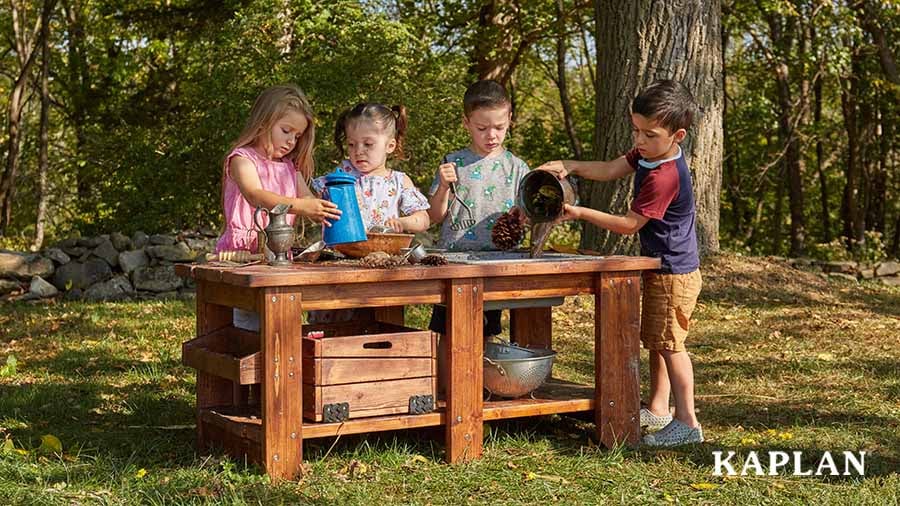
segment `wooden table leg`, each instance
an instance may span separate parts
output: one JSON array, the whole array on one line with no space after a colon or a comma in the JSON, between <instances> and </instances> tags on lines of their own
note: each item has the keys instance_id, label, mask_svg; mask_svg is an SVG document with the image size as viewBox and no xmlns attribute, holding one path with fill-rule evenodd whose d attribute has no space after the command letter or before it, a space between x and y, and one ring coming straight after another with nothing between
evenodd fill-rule
<instances>
[{"instance_id":1,"label":"wooden table leg","mask_svg":"<svg viewBox=\"0 0 900 506\"><path fill-rule=\"evenodd\" d=\"M598 439L608 448L624 443L633 446L638 445L640 436L639 417L640 400L639 384L640 302L640 272L604 272L596 277L595 310L595 420Z\"/></svg>"},{"instance_id":2,"label":"wooden table leg","mask_svg":"<svg viewBox=\"0 0 900 506\"><path fill-rule=\"evenodd\" d=\"M282 479L292 480L301 472L302 458L302 387L301 324L302 308L300 291L289 287L276 287L259 290L260 325L261 355L263 366L261 405L263 439L262 450L262 461L267 472L275 481Z\"/></svg>"},{"instance_id":3,"label":"wooden table leg","mask_svg":"<svg viewBox=\"0 0 900 506\"><path fill-rule=\"evenodd\" d=\"M516 308L510 310L510 340L521 346L526 347L552 349L552 307Z\"/></svg>"},{"instance_id":4,"label":"wooden table leg","mask_svg":"<svg viewBox=\"0 0 900 506\"><path fill-rule=\"evenodd\" d=\"M203 452L210 446L211 442L201 415L202 410L212 407L228 406L232 404L233 398L233 385L231 381L198 370L196 382L196 430L198 451ZM210 288L205 280L198 280L196 292L196 336L203 336L231 324L232 320L232 308L208 303L207 293Z\"/></svg>"},{"instance_id":5,"label":"wooden table leg","mask_svg":"<svg viewBox=\"0 0 900 506\"><path fill-rule=\"evenodd\" d=\"M448 340L447 357L448 376L446 416L446 457L448 462L452 463L480 458L482 454L483 424L482 373L483 339L483 279L448 279L447 284L446 304L447 308L447 327L445 336Z\"/></svg>"}]
</instances>

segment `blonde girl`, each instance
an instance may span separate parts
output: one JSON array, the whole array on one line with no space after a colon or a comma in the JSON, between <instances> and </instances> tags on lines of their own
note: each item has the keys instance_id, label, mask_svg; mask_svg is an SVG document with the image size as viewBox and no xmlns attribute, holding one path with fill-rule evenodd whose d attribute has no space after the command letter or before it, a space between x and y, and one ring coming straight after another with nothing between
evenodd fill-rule
<instances>
[{"instance_id":1,"label":"blonde girl","mask_svg":"<svg viewBox=\"0 0 900 506\"><path fill-rule=\"evenodd\" d=\"M258 251L253 214L257 205L269 209L278 204L291 204L289 220L292 225L297 215L328 225L327 219L337 220L341 214L334 203L314 197L307 186L314 169L313 150L315 131L313 111L303 92L296 85L282 85L265 89L256 100L244 128L224 161L222 176L222 201L226 227L216 244L216 251L239 250Z\"/></svg>"}]
</instances>

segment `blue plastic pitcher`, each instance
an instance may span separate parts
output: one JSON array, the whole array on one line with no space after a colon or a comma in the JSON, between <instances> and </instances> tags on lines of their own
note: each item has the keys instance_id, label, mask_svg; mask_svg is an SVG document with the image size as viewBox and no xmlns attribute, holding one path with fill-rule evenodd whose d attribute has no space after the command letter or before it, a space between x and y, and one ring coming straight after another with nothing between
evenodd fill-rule
<instances>
[{"instance_id":1,"label":"blue plastic pitcher","mask_svg":"<svg viewBox=\"0 0 900 506\"><path fill-rule=\"evenodd\" d=\"M349 174L344 172L338 168L325 177L326 190L325 197L336 205L342 212L341 217L336 221L331 221L331 226L324 229L324 241L328 246L368 240L360 212L355 189L355 178Z\"/></svg>"}]
</instances>

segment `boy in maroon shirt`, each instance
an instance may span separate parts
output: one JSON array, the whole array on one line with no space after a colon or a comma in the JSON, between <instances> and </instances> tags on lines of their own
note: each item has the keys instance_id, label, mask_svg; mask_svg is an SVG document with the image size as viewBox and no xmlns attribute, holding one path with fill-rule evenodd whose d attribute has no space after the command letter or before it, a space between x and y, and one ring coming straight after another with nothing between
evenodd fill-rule
<instances>
[{"instance_id":1,"label":"boy in maroon shirt","mask_svg":"<svg viewBox=\"0 0 900 506\"><path fill-rule=\"evenodd\" d=\"M538 167L562 178L569 174L600 181L614 180L634 173L634 199L627 215L617 216L589 208L565 205L563 220L583 219L615 233L626 234L639 233L642 255L660 258L662 267L657 271L643 273L643 293L641 323L641 340L650 353L650 399L647 407L640 410L641 426L659 430L642 438L645 445L664 446L703 442L702 429L694 413L694 385L692 364L685 347L689 324L702 284L695 228L696 212L690 172L680 147L692 122L695 106L690 92L680 83L669 80L655 81L633 100L631 117L635 148L613 161L552 161ZM675 401L674 417L668 413L670 391Z\"/></svg>"}]
</instances>

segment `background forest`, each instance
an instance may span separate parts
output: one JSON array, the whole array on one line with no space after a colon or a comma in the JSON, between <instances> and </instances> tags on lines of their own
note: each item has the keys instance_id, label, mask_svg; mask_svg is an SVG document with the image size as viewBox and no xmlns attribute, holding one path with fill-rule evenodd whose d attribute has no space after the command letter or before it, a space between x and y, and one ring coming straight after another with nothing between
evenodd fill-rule
<instances>
[{"instance_id":1,"label":"background forest","mask_svg":"<svg viewBox=\"0 0 900 506\"><path fill-rule=\"evenodd\" d=\"M738 0L675 2L660 8L658 2L543 0L394 0L351 2L303 0L210 1L206 0L10 0L0 5L0 103L4 112L0 126L0 245L15 249L37 248L70 235L142 230L149 233L219 226L221 161L259 90L274 83L295 82L307 92L318 114L317 173L328 171L337 160L331 137L335 116L360 99L405 104L411 112L407 159L397 164L425 190L442 155L467 143L460 122L462 92L477 77L491 77L506 83L514 99L515 123L508 146L533 167L553 158L607 158L628 148L627 104L635 88L655 77L679 77L678 67L697 61L713 61L692 84L713 137L696 136L701 148L715 151L714 162L693 164L712 181L698 190L711 195L700 207L714 216L706 227L706 247L768 254L873 260L898 255L900 244L900 127L900 80L896 59L900 51L900 2L893 0ZM706 34L695 50L667 53L655 63L621 57L654 39L641 24L651 4ZM581 197L595 207L615 209L624 197L584 187ZM604 243L598 234L583 234L585 244L627 251L628 243ZM660 32L660 47L673 36Z\"/></svg>"}]
</instances>

